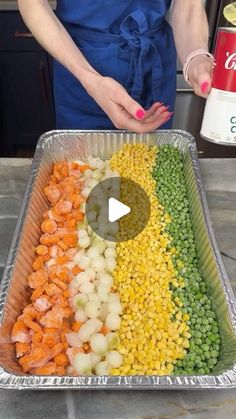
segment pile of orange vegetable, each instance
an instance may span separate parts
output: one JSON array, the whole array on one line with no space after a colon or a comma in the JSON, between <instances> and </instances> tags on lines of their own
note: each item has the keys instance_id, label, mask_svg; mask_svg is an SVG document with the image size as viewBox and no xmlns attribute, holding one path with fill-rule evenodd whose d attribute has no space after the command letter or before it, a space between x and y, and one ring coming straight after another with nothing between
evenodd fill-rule
<instances>
[{"instance_id":1,"label":"pile of orange vegetable","mask_svg":"<svg viewBox=\"0 0 236 419\"><path fill-rule=\"evenodd\" d=\"M69 348L66 338L67 333L78 331L82 323L73 321L73 312L69 304L70 299L73 295L74 290L69 288L70 281L82 270L77 266L69 267L77 251L78 234L76 229L77 223L83 220L84 216L80 209L80 204L86 200L81 194L84 183L82 174L89 166L71 162L59 162L54 165L49 184L44 189L44 193L50 204L50 209L44 213L41 228L42 233L39 246L35 249L36 257L32 265L33 271L28 278L28 285L32 289L31 302L26 306L13 327L11 337L16 347L16 355L22 368L25 373L41 375L65 375L70 362L69 358L75 352L86 352L90 349L85 343L82 348Z\"/></svg>"}]
</instances>

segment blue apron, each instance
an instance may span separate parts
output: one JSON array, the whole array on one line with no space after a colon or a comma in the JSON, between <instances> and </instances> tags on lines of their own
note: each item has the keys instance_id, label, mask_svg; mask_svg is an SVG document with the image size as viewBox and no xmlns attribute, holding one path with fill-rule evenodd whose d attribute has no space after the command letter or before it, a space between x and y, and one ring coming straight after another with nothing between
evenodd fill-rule
<instances>
[{"instance_id":1,"label":"blue apron","mask_svg":"<svg viewBox=\"0 0 236 419\"><path fill-rule=\"evenodd\" d=\"M111 77L124 86L128 93L147 110L156 101L162 102L173 110L174 106L176 90L176 54L171 26L166 22L165 18L172 0L57 0L57 15L72 37L74 41L89 62L101 75ZM56 124L58 129L115 129L114 125L103 111L89 95L77 79L59 63L54 61L54 92L56 115ZM168 128L172 125L170 119L162 128Z\"/></svg>"}]
</instances>

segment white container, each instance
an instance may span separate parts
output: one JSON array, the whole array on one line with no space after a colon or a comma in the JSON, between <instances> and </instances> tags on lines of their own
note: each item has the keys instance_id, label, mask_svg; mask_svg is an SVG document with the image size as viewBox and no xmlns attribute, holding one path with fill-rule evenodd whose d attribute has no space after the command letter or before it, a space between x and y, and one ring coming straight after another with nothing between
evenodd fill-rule
<instances>
[{"instance_id":1,"label":"white container","mask_svg":"<svg viewBox=\"0 0 236 419\"><path fill-rule=\"evenodd\" d=\"M236 145L236 92L230 92L219 90L213 87L207 100L204 115L201 131L201 136L206 140L220 144L231 145Z\"/></svg>"},{"instance_id":2,"label":"white container","mask_svg":"<svg viewBox=\"0 0 236 419\"><path fill-rule=\"evenodd\" d=\"M200 136L207 140L218 144L231 145L236 145L236 28L220 28L219 27L214 56L215 56L216 65L213 72L212 87L210 94L207 100L205 110Z\"/></svg>"}]
</instances>

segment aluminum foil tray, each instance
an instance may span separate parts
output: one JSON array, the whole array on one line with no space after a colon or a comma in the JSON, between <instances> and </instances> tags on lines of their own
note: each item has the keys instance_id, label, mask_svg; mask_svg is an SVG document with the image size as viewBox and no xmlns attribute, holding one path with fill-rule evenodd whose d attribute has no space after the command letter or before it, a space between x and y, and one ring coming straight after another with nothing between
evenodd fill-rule
<instances>
[{"instance_id":1,"label":"aluminum foil tray","mask_svg":"<svg viewBox=\"0 0 236 419\"><path fill-rule=\"evenodd\" d=\"M233 292L219 253L210 218L202 180L195 141L187 132L169 130L140 135L117 131L53 131L45 134L39 139L27 184L18 220L2 280L0 295L0 387L8 389L109 389L123 390L128 389L178 389L229 388L236 387L236 303ZM101 377L95 376L77 377L67 376L63 377L55 376L33 376L23 374L15 357L14 346L10 341L10 334L12 326L28 297L27 277L31 271L31 266L34 256L34 248L37 244L39 239L41 218L48 205L42 191L43 187L47 184L53 163L62 159L86 159L89 155L99 156L106 160L125 143L141 143L152 145L170 144L181 150L184 160L184 171L187 185L196 244L201 273L208 285L208 290L218 317L222 346L219 361L211 375L196 376L115 376Z\"/></svg>"}]
</instances>

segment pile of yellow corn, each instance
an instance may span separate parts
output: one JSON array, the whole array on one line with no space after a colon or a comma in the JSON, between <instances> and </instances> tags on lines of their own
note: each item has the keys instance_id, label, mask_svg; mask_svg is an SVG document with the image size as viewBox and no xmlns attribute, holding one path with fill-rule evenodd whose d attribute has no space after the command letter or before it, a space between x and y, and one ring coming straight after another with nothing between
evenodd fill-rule
<instances>
[{"instance_id":1,"label":"pile of yellow corn","mask_svg":"<svg viewBox=\"0 0 236 419\"><path fill-rule=\"evenodd\" d=\"M186 350L189 346L189 327L186 323L189 319L189 315L181 312L181 302L173 301L170 289L171 284L175 287L183 287L185 282L177 277L171 258L176 249L167 250L167 246L170 242L168 234L164 232L165 226L171 221L169 215L165 214L163 206L159 204L155 192L155 182L151 174L158 151L157 147L149 147L143 144L123 146L121 151L114 154L110 161L111 168L119 172L120 176L129 178L138 183L145 191L150 198L151 212L149 222L144 230L133 240L117 243L117 266L113 273L114 283L114 289L119 293L123 309L121 326L119 330L120 342L118 349L123 355L124 359L122 366L118 369L112 369L112 375L168 375L172 373L176 361L183 358L186 354ZM123 191L121 186L121 201ZM120 221L123 230L122 222L126 222Z\"/></svg>"}]
</instances>

